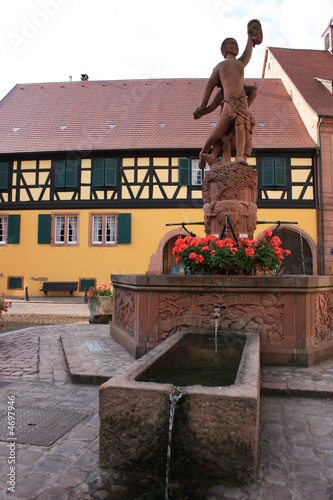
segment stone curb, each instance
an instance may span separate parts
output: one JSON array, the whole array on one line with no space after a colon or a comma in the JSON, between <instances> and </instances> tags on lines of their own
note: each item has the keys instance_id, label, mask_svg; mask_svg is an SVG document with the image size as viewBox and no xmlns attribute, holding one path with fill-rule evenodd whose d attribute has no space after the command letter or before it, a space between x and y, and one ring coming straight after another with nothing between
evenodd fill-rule
<instances>
[{"instance_id":1,"label":"stone curb","mask_svg":"<svg viewBox=\"0 0 333 500\"><path fill-rule=\"evenodd\" d=\"M100 385L105 382L110 378L110 375L95 373L87 373L81 363L80 359L77 354L75 346L71 338L68 336L61 334L60 337L61 342L71 381L74 383L96 385Z\"/></svg>"},{"instance_id":2,"label":"stone curb","mask_svg":"<svg viewBox=\"0 0 333 500\"><path fill-rule=\"evenodd\" d=\"M294 388L289 387L288 385L275 383L276 384L262 383L261 386L261 395L270 396L281 396L313 398L321 398L325 399L333 397L333 389L326 388L322 389L312 389L308 388L306 383L304 383L304 387Z\"/></svg>"}]
</instances>

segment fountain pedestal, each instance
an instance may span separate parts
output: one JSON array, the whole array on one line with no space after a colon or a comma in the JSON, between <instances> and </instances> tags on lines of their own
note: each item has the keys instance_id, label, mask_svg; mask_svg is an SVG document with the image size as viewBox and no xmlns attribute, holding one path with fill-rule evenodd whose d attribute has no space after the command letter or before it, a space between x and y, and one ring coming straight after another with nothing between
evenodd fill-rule
<instances>
[{"instance_id":1,"label":"fountain pedestal","mask_svg":"<svg viewBox=\"0 0 333 500\"><path fill-rule=\"evenodd\" d=\"M279 277L235 276L189 276L149 275L112 275L113 291L113 320L110 327L111 335L135 357L139 358L181 329L186 328L191 331L214 331L213 311L215 306L220 306L221 312L218 328L222 332L256 332L260 334L261 348L261 362L265 364L310 366L333 356L333 276L283 276Z\"/></svg>"},{"instance_id":2,"label":"fountain pedestal","mask_svg":"<svg viewBox=\"0 0 333 500\"><path fill-rule=\"evenodd\" d=\"M229 163L223 165L217 164L209 171L205 175L202 185L203 206L204 210L205 231L207 235L212 234L221 235L225 226L227 213L232 228L237 239L241 237L253 239L253 234L256 227L257 215L257 172L252 166L235 163ZM233 237L232 233L224 233L224 236Z\"/></svg>"}]
</instances>

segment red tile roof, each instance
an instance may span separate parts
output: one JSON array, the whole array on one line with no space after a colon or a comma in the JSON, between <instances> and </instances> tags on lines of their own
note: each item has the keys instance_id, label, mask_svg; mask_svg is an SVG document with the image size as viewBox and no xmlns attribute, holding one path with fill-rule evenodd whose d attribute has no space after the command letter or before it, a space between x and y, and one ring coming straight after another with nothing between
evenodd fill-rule
<instances>
[{"instance_id":1,"label":"red tile roof","mask_svg":"<svg viewBox=\"0 0 333 500\"><path fill-rule=\"evenodd\" d=\"M333 57L328 51L320 50L290 49L269 47L268 49L277 60L285 72L293 82L309 105L315 111L317 115L333 116L333 95L317 78L325 80L333 81Z\"/></svg>"},{"instance_id":2,"label":"red tile roof","mask_svg":"<svg viewBox=\"0 0 333 500\"><path fill-rule=\"evenodd\" d=\"M36 84L18 84L0 103L0 153L25 152L34 153L38 152L111 150L182 149L200 149L212 128L211 122L217 122L219 110L198 120L193 119L193 111L200 105L207 79L153 79L151 80L89 81ZM257 123L253 137L253 148L311 148L315 147L280 80L267 80L259 79L254 81L258 86L258 96L251 109ZM249 85L255 80L246 80Z\"/></svg>"}]
</instances>

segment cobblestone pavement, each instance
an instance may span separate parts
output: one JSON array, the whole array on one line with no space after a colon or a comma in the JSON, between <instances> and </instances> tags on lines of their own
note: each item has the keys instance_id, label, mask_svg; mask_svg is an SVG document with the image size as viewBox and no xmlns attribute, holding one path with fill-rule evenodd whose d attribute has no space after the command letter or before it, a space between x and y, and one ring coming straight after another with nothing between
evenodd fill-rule
<instances>
[{"instance_id":1,"label":"cobblestone pavement","mask_svg":"<svg viewBox=\"0 0 333 500\"><path fill-rule=\"evenodd\" d=\"M19 317L22 330L0 334L0 497L24 500L43 500L98 499L127 500L151 498L142 491L136 495L130 494L117 476L98 467L99 434L98 399L98 386L85 383L97 381L125 368L134 359L109 337L109 325L89 325L85 305L69 298L56 304L51 300L28 303L14 302L11 311L13 321ZM227 499L280 500L333 500L333 360L309 369L266 367L262 368L262 387L259 466L257 483L241 487L217 485L208 491L198 489L198 493L190 498L217 500ZM17 417L32 408L35 413L49 412L56 428L60 423L55 411L64 410L64 424L70 414L79 413L82 418L50 446L16 443L11 449L8 425L8 404L14 401ZM15 492L7 493L11 459L15 453ZM46 326L41 323L54 314L53 323L63 316L66 323ZM39 432L41 439L53 434L51 426ZM41 321L40 326L26 327L38 316ZM96 346L95 341L101 349L89 349ZM74 318L79 322L68 324ZM84 383L73 383L73 379Z\"/></svg>"}]
</instances>

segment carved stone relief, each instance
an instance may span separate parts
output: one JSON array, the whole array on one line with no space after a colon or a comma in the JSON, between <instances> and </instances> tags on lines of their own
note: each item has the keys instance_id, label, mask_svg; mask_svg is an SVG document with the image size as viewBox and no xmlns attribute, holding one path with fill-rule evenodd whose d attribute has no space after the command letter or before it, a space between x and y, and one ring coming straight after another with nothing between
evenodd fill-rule
<instances>
[{"instance_id":1,"label":"carved stone relief","mask_svg":"<svg viewBox=\"0 0 333 500\"><path fill-rule=\"evenodd\" d=\"M129 290L116 290L116 292L114 295L116 316L113 320L116 326L118 326L124 330L128 334L133 337L134 336L135 326L134 320L135 316L134 314L135 308L134 297L134 293Z\"/></svg>"},{"instance_id":2,"label":"carved stone relief","mask_svg":"<svg viewBox=\"0 0 333 500\"><path fill-rule=\"evenodd\" d=\"M213 310L215 306L219 306L221 310L218 326L219 332L259 332L263 343L275 347L284 345L285 336L284 321L284 309L283 296L279 294L261 296L231 295L226 294L218 295L188 295L180 297L176 294L166 294L160 302L159 311L160 318L159 327L159 340L165 339L183 327L189 327L193 326L205 329L214 329Z\"/></svg>"},{"instance_id":3,"label":"carved stone relief","mask_svg":"<svg viewBox=\"0 0 333 500\"><path fill-rule=\"evenodd\" d=\"M323 293L321 294L317 294L315 298L315 342L317 345L324 340L329 339L330 336L329 331L330 322L329 311L329 299L331 294L327 293Z\"/></svg>"},{"instance_id":4,"label":"carved stone relief","mask_svg":"<svg viewBox=\"0 0 333 500\"><path fill-rule=\"evenodd\" d=\"M227 214L233 229L236 234L237 238L243 234L252 239L256 227L257 213L257 172L253 167L235 163L231 163L223 166L217 165L206 174L202 185L202 192L204 208L204 212L205 230L206 234L221 234L225 224L226 214Z\"/></svg>"}]
</instances>

